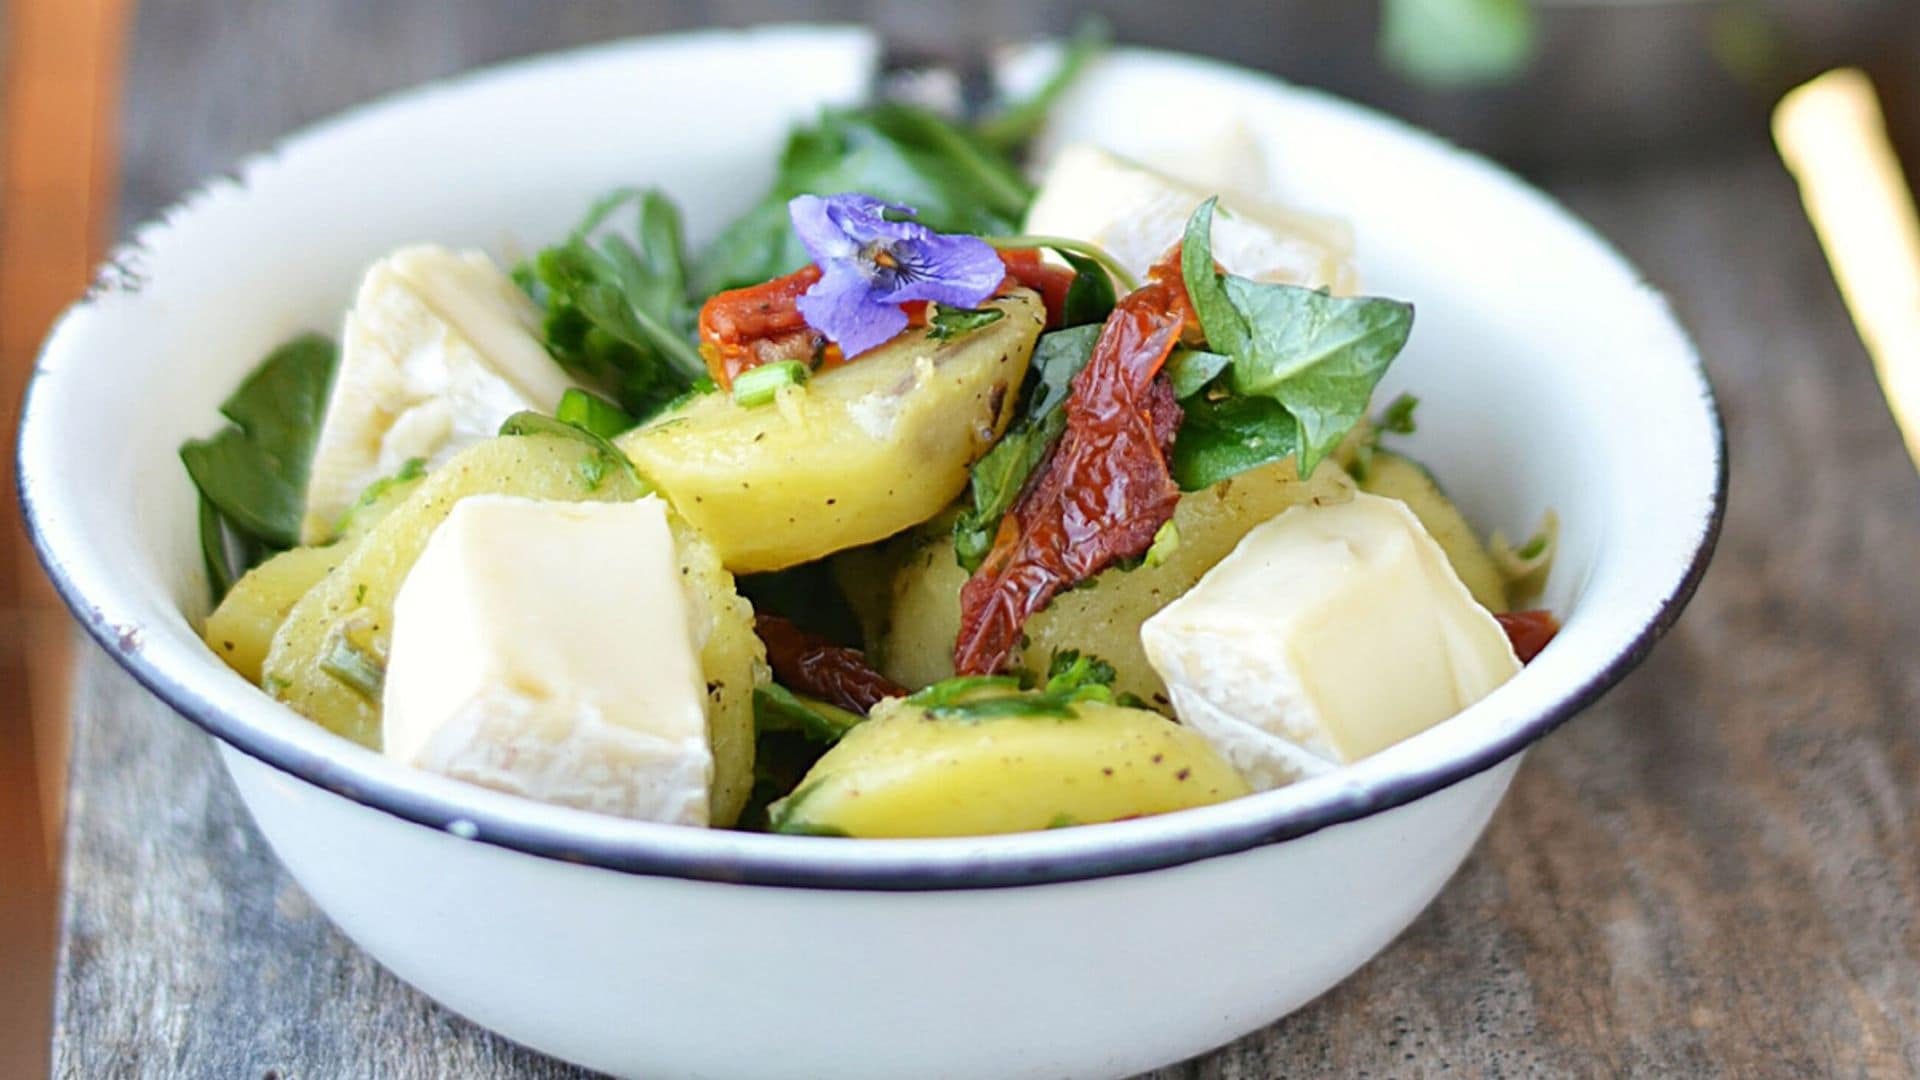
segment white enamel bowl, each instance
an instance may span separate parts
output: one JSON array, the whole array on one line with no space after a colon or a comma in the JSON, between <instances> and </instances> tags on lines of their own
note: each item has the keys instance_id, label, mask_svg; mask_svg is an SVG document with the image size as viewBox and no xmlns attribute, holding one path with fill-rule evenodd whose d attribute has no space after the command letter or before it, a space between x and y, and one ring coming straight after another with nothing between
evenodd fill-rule
<instances>
[{"instance_id":1,"label":"white enamel bowl","mask_svg":"<svg viewBox=\"0 0 1920 1080\"><path fill-rule=\"evenodd\" d=\"M1624 676L1672 621L1706 565L1724 498L1723 438L1696 355L1660 299L1596 236L1549 200L1488 164L1356 106L1211 62L1125 50L1098 65L1060 107L1050 139L1091 137L1125 153L1154 154L1147 132L1182 132L1191 116L1238 112L1265 149L1280 197L1352 219L1369 290L1417 302L1417 330L1386 391L1415 388L1424 400L1414 445L1477 523L1521 533L1550 505L1561 513L1563 547L1546 601L1566 622L1558 641L1511 683L1460 716L1343 772L1202 811L1021 837L881 842L746 835L647 825L536 804L401 768L303 721L230 673L192 631L205 600L192 493L175 448L216 426L216 404L267 348L303 328L335 330L362 267L394 246L423 240L521 252L564 233L591 198L618 184L658 184L682 202L697 243L760 193L789 122L865 92L878 50L859 30L781 29L636 41L517 64L400 96L319 126L191 197L127 246L100 290L61 320L42 357L22 422L19 480L33 538L54 581L89 631L156 695L216 736L240 794L284 864L345 932L397 974L456 1011L537 1049L616 1074L664 1076L1115 1076L1187 1057L1265 1024L1319 995L1384 947L1437 893L1488 821L1527 746Z\"/></svg>"}]
</instances>

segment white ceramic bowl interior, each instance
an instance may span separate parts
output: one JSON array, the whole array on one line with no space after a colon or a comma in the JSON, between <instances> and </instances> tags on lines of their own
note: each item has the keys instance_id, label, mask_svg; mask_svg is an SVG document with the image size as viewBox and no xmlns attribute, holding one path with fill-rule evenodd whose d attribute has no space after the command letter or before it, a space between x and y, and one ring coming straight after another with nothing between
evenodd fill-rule
<instances>
[{"instance_id":1,"label":"white ceramic bowl interior","mask_svg":"<svg viewBox=\"0 0 1920 1080\"><path fill-rule=\"evenodd\" d=\"M1152 161L1201 115L1234 114L1255 134L1282 200L1351 219L1367 289L1417 303L1414 338L1383 391L1420 394L1420 432L1409 443L1480 526L1523 534L1549 506L1560 512L1563 545L1545 600L1566 622L1557 641L1511 683L1460 716L1342 772L1221 806L1145 820L1026 836L942 841L854 842L675 829L550 807L411 771L326 733L257 692L201 645L191 623L207 606L190 489L176 447L218 425L216 404L268 348L301 329L335 331L363 266L399 244L427 241L524 253L564 233L593 197L617 185L654 184L681 203L696 245L762 192L787 127L822 106L864 97L878 48L856 29L766 29L623 43L510 65L361 108L303 134L189 198L121 251L108 283L64 318L46 347L22 423L21 486L35 540L58 586L88 629L170 704L219 736L243 798L293 874L346 931L402 976L461 1012L539 1048L614 1073L659 1075L1098 1075L1142 1069L1206 1049L1309 1001L1378 950L1431 898L1478 836L1527 744L1618 680L1677 614L1710 552L1725 486L1720 429L1697 358L1662 302L1601 240L1543 196L1483 162L1349 103L1210 62L1124 49L1096 65L1059 107L1047 143L1085 137Z\"/></svg>"}]
</instances>

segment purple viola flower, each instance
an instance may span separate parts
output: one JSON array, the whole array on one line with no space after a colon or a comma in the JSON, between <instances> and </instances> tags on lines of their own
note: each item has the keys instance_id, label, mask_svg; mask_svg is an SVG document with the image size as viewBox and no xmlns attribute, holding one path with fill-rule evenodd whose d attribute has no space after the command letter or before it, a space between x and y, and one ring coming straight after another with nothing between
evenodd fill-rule
<instances>
[{"instance_id":1,"label":"purple viola flower","mask_svg":"<svg viewBox=\"0 0 1920 1080\"><path fill-rule=\"evenodd\" d=\"M1006 269L992 246L974 236L939 234L909 219L914 210L855 192L830 196L800 195L789 201L789 214L796 232L822 271L822 277L798 299L798 309L808 325L836 344L848 359L882 344L906 330L908 318L898 305L911 301L929 301L952 307L975 307L993 295L1004 278Z\"/></svg>"}]
</instances>

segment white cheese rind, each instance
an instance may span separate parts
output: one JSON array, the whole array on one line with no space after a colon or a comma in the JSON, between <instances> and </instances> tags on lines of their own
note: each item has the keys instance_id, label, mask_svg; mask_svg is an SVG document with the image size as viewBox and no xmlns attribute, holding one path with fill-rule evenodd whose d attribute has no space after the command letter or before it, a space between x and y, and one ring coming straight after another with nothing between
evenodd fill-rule
<instances>
[{"instance_id":1,"label":"white cheese rind","mask_svg":"<svg viewBox=\"0 0 1920 1080\"><path fill-rule=\"evenodd\" d=\"M508 496L482 495L463 499L434 534L397 595L383 702L383 745L386 755L420 768L536 799L630 818L695 825L707 825L713 764L705 712L706 692L700 661L706 617L686 596L664 501L654 496L628 503L544 502Z\"/></svg>"},{"instance_id":2,"label":"white cheese rind","mask_svg":"<svg viewBox=\"0 0 1920 1080\"><path fill-rule=\"evenodd\" d=\"M1521 667L1503 631L1490 614L1474 601L1438 546L1410 510L1398 500L1360 493L1347 503L1296 506L1248 533L1235 550L1188 591L1142 625L1141 641L1183 721L1201 733L1258 788L1268 788L1366 757L1455 714L1508 680Z\"/></svg>"},{"instance_id":3,"label":"white cheese rind","mask_svg":"<svg viewBox=\"0 0 1920 1080\"><path fill-rule=\"evenodd\" d=\"M1358 281L1350 260L1351 242L1343 226L1327 220L1274 207L1256 193L1230 189L1226 185L1178 179L1084 142L1063 148L1051 162L1022 228L1025 233L1064 236L1099 244L1139 278L1181 239L1191 213L1209 196L1222 196L1212 235L1214 259L1232 273L1262 281L1326 288L1343 295L1354 291ZM1243 148L1223 147L1219 161L1204 166L1207 171L1234 172L1231 183L1245 183L1254 166L1246 164L1251 144Z\"/></svg>"},{"instance_id":4,"label":"white cheese rind","mask_svg":"<svg viewBox=\"0 0 1920 1080\"><path fill-rule=\"evenodd\" d=\"M546 352L539 339L539 312L521 290L485 254L424 246L401 249L368 268L343 327L340 359L310 471L302 536L308 544L326 540L339 517L371 482L393 474L411 457L436 465L464 447L495 435L503 420L526 408L552 413L564 391L574 384Z\"/></svg>"}]
</instances>

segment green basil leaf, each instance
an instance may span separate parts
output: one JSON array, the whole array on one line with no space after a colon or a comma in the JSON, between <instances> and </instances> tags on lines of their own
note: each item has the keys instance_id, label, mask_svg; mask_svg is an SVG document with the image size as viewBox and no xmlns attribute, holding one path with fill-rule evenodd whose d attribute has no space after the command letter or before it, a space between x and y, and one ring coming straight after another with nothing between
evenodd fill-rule
<instances>
[{"instance_id":1,"label":"green basil leaf","mask_svg":"<svg viewBox=\"0 0 1920 1080\"><path fill-rule=\"evenodd\" d=\"M298 541L312 454L323 420L338 353L330 339L309 333L279 346L248 376L220 408L231 425L207 439L191 440L182 446L179 454L196 487L226 526L259 549L255 555L294 546ZM250 563L225 568L244 573Z\"/></svg>"},{"instance_id":2,"label":"green basil leaf","mask_svg":"<svg viewBox=\"0 0 1920 1080\"><path fill-rule=\"evenodd\" d=\"M1209 237L1216 200L1209 199L1190 218L1183 243L1182 270L1188 292L1211 348L1231 358L1223 377L1232 397L1191 403L1178 440L1192 442L1183 455L1177 440L1175 458L1186 457L1187 477L1175 472L1183 486L1201 475L1226 476L1219 469L1236 460L1260 465L1270 450L1291 443L1303 477L1311 473L1365 415L1374 387L1408 340L1413 322L1413 305L1387 299L1334 297L1322 290L1258 282L1216 272ZM1228 403L1264 399L1281 407L1277 410ZM1251 425L1264 418L1272 430L1258 432Z\"/></svg>"},{"instance_id":3,"label":"green basil leaf","mask_svg":"<svg viewBox=\"0 0 1920 1080\"><path fill-rule=\"evenodd\" d=\"M1075 277L1064 299L1062 326L1068 328L1104 323L1116 304L1117 298L1112 278L1096 260L1082 254L1055 249L1074 269Z\"/></svg>"},{"instance_id":4,"label":"green basil leaf","mask_svg":"<svg viewBox=\"0 0 1920 1080\"><path fill-rule=\"evenodd\" d=\"M1298 427L1289 413L1274 400L1254 397L1230 397L1215 401L1201 396L1183 403L1185 415L1169 464L1176 483L1185 491L1202 490L1243 471L1290 456L1298 450Z\"/></svg>"},{"instance_id":5,"label":"green basil leaf","mask_svg":"<svg viewBox=\"0 0 1920 1080\"><path fill-rule=\"evenodd\" d=\"M1179 348L1169 356L1164 368L1177 398L1184 400L1201 391L1231 363L1230 358L1223 354L1204 350Z\"/></svg>"}]
</instances>

